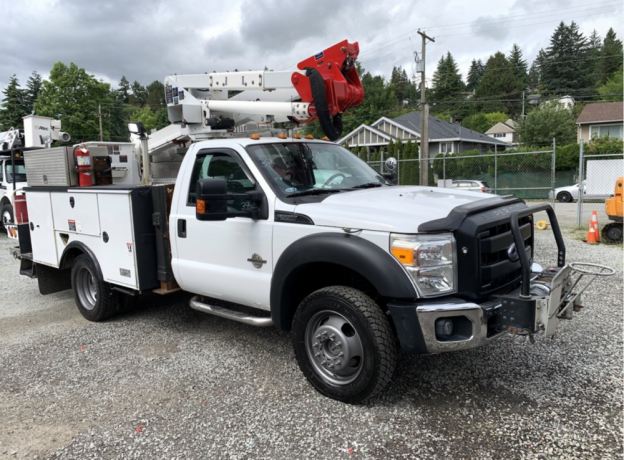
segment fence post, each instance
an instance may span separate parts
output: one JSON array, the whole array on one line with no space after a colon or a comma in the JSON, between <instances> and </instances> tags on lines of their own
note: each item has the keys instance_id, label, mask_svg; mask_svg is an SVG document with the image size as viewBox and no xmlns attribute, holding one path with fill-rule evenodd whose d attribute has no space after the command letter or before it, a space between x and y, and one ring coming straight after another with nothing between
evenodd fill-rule
<instances>
[{"instance_id":1,"label":"fence post","mask_svg":"<svg viewBox=\"0 0 624 460\"><path fill-rule=\"evenodd\" d=\"M578 179L579 189L579 197L577 203L577 227L581 226L582 207L583 191L583 184L582 184L584 172L584 142L582 137L580 141L579 162L579 175Z\"/></svg>"},{"instance_id":2,"label":"fence post","mask_svg":"<svg viewBox=\"0 0 624 460\"><path fill-rule=\"evenodd\" d=\"M381 161L379 171L382 176L385 172L384 157L384 153L382 150L381 153L380 157Z\"/></svg>"},{"instance_id":3,"label":"fence post","mask_svg":"<svg viewBox=\"0 0 624 460\"><path fill-rule=\"evenodd\" d=\"M397 166L396 177L397 185L401 185L400 182L400 150L397 150Z\"/></svg>"},{"instance_id":4,"label":"fence post","mask_svg":"<svg viewBox=\"0 0 624 460\"><path fill-rule=\"evenodd\" d=\"M551 173L551 189L553 193L552 206L554 210L555 207L555 193L554 191L556 187L556 140L557 139L553 138L552 150Z\"/></svg>"},{"instance_id":5,"label":"fence post","mask_svg":"<svg viewBox=\"0 0 624 460\"><path fill-rule=\"evenodd\" d=\"M494 190L495 194L498 194L497 189L497 180L498 176L497 169L497 160L498 154L496 149L496 145L495 144L494 163L495 161L494 176Z\"/></svg>"}]
</instances>

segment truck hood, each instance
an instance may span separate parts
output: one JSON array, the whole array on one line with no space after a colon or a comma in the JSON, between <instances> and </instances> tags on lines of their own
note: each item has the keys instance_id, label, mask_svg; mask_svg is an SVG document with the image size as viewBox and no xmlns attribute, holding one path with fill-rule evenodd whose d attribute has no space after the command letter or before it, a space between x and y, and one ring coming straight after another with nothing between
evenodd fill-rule
<instances>
[{"instance_id":1,"label":"truck hood","mask_svg":"<svg viewBox=\"0 0 624 460\"><path fill-rule=\"evenodd\" d=\"M457 191L449 189L433 187L393 186L339 193L329 196L321 202L301 204L296 207L295 212L309 216L316 225L388 232L407 233L417 233L419 224L446 217L453 208L476 201L492 198L494 195L478 192Z\"/></svg>"}]
</instances>

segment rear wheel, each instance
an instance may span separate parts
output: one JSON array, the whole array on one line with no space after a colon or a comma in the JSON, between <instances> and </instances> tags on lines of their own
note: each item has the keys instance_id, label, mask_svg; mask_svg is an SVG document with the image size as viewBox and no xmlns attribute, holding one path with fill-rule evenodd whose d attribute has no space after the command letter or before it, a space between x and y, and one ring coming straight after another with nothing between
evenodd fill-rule
<instances>
[{"instance_id":1,"label":"rear wheel","mask_svg":"<svg viewBox=\"0 0 624 460\"><path fill-rule=\"evenodd\" d=\"M87 255L81 255L76 258L71 270L71 282L75 301L79 310L83 317L90 321L98 322L109 318L118 310L119 302L118 294L112 290L110 285L99 278L92 261Z\"/></svg>"},{"instance_id":2,"label":"rear wheel","mask_svg":"<svg viewBox=\"0 0 624 460\"><path fill-rule=\"evenodd\" d=\"M387 316L372 299L356 289L340 286L319 289L304 299L296 312L293 324L295 353L299 366L306 377L319 392L333 399L349 403L358 403L378 394L385 388L390 381L395 368L398 352L397 341Z\"/></svg>"},{"instance_id":3,"label":"rear wheel","mask_svg":"<svg viewBox=\"0 0 624 460\"><path fill-rule=\"evenodd\" d=\"M557 200L561 202L565 202L566 203L574 201L572 195L568 192L560 192L557 196Z\"/></svg>"},{"instance_id":4,"label":"rear wheel","mask_svg":"<svg viewBox=\"0 0 624 460\"><path fill-rule=\"evenodd\" d=\"M0 224L0 230L2 230L6 231L6 225L13 222L13 209L11 205L12 204L5 204L5 205L1 207Z\"/></svg>"}]
</instances>

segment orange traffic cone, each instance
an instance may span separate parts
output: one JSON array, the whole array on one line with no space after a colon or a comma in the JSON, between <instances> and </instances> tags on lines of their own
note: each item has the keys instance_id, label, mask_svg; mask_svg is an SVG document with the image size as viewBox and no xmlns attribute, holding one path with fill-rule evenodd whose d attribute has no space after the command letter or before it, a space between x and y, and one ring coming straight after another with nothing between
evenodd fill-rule
<instances>
[{"instance_id":1,"label":"orange traffic cone","mask_svg":"<svg viewBox=\"0 0 624 460\"><path fill-rule=\"evenodd\" d=\"M596 231L594 227L592 222L590 222L590 226L587 235L586 239L586 243L592 244L596 244L599 242L596 238Z\"/></svg>"},{"instance_id":2,"label":"orange traffic cone","mask_svg":"<svg viewBox=\"0 0 624 460\"><path fill-rule=\"evenodd\" d=\"M596 240L599 244L600 240L600 235L597 217L597 211L592 211L591 223L595 230Z\"/></svg>"}]
</instances>

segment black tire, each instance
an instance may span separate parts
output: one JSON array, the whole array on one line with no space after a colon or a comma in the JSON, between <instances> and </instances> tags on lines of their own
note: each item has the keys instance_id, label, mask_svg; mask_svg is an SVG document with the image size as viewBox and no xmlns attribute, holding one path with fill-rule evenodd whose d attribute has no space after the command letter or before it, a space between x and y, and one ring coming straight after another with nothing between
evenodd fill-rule
<instances>
[{"instance_id":1,"label":"black tire","mask_svg":"<svg viewBox=\"0 0 624 460\"><path fill-rule=\"evenodd\" d=\"M300 368L310 383L322 394L330 398L347 403L356 404L378 394L389 384L395 368L398 352L397 340L389 320L382 310L370 297L352 287L334 286L317 290L304 299L297 310L293 322L293 340L296 358Z\"/></svg>"},{"instance_id":2,"label":"black tire","mask_svg":"<svg viewBox=\"0 0 624 460\"><path fill-rule=\"evenodd\" d=\"M607 244L621 244L623 240L623 223L609 223L603 228L601 233L602 241Z\"/></svg>"},{"instance_id":3,"label":"black tire","mask_svg":"<svg viewBox=\"0 0 624 460\"><path fill-rule=\"evenodd\" d=\"M5 223L6 224L10 222L13 223L14 217L13 209L11 205L12 204L6 204L1 208L0 215L0 230L7 232L6 231Z\"/></svg>"},{"instance_id":4,"label":"black tire","mask_svg":"<svg viewBox=\"0 0 624 460\"><path fill-rule=\"evenodd\" d=\"M563 191L565 192L561 192L557 195L557 199L559 202L568 203L573 201L572 195L568 192L567 192Z\"/></svg>"},{"instance_id":5,"label":"black tire","mask_svg":"<svg viewBox=\"0 0 624 460\"><path fill-rule=\"evenodd\" d=\"M110 285L98 277L97 272L90 258L84 254L76 257L71 270L71 283L75 301L79 311L86 320L97 322L106 320L116 313L119 307L119 294L112 290Z\"/></svg>"}]
</instances>

